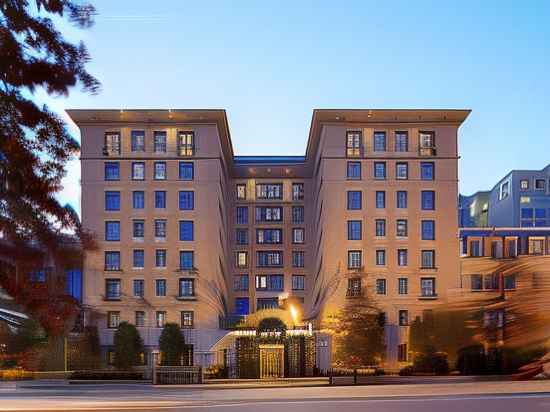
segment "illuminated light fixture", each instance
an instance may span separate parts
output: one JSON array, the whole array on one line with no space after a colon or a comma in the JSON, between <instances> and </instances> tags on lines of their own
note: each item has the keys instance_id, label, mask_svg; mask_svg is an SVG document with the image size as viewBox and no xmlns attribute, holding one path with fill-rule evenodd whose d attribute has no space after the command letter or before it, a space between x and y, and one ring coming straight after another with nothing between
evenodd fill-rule
<instances>
[{"instance_id":1,"label":"illuminated light fixture","mask_svg":"<svg viewBox=\"0 0 550 412\"><path fill-rule=\"evenodd\" d=\"M285 171L286 174L290 174L291 170L288 168L286 168Z\"/></svg>"},{"instance_id":2,"label":"illuminated light fixture","mask_svg":"<svg viewBox=\"0 0 550 412\"><path fill-rule=\"evenodd\" d=\"M255 173L255 169L253 168L249 168L249 172L253 174Z\"/></svg>"},{"instance_id":3,"label":"illuminated light fixture","mask_svg":"<svg viewBox=\"0 0 550 412\"><path fill-rule=\"evenodd\" d=\"M297 309L294 305L290 305L289 308L290 314L293 320L294 325L298 324L299 318L299 313Z\"/></svg>"},{"instance_id":4,"label":"illuminated light fixture","mask_svg":"<svg viewBox=\"0 0 550 412\"><path fill-rule=\"evenodd\" d=\"M373 116L372 110L369 110L367 114L367 117L370 118Z\"/></svg>"},{"instance_id":5,"label":"illuminated light fixture","mask_svg":"<svg viewBox=\"0 0 550 412\"><path fill-rule=\"evenodd\" d=\"M335 118L337 121L340 120L340 116L336 116Z\"/></svg>"},{"instance_id":6,"label":"illuminated light fixture","mask_svg":"<svg viewBox=\"0 0 550 412\"><path fill-rule=\"evenodd\" d=\"M267 172L270 173L271 173L272 169L271 171L271 168L267 168Z\"/></svg>"}]
</instances>

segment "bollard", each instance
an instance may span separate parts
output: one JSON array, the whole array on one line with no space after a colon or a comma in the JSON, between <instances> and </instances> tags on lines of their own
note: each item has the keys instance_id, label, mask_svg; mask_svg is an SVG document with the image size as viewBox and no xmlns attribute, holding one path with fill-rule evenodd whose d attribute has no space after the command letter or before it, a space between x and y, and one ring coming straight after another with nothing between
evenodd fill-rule
<instances>
[{"instance_id":1,"label":"bollard","mask_svg":"<svg viewBox=\"0 0 550 412\"><path fill-rule=\"evenodd\" d=\"M357 369L354 369L354 376L353 374L354 380L354 385L358 384L357 383L358 377Z\"/></svg>"}]
</instances>

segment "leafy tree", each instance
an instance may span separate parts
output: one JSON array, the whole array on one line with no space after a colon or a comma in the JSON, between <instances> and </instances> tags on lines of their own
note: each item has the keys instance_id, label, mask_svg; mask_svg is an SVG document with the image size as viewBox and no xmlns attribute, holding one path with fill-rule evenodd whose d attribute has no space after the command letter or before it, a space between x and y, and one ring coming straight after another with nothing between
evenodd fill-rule
<instances>
[{"instance_id":1,"label":"leafy tree","mask_svg":"<svg viewBox=\"0 0 550 412\"><path fill-rule=\"evenodd\" d=\"M60 190L66 163L79 152L79 143L68 133L63 119L33 99L33 93L40 88L49 95L67 95L74 86L81 85L84 91L94 93L99 90L99 82L85 70L85 65L90 59L84 44L74 44L66 40L56 27L53 18L64 18L80 28L88 28L93 24L94 6L66 0L3 0L0 6L0 101L0 230L11 243L0 243L0 250L17 262L41 264L43 253L37 253L29 244L30 240L37 241L58 262L72 258L75 249L68 247L64 232L73 231L79 236L85 248L93 245L90 235L82 230L77 214L71 207L61 205L54 195ZM34 315L45 314L40 321L50 335L63 333L68 312L74 312L74 302L57 295L36 299L36 292L28 293L28 285L13 281L13 277L0 268L0 287L4 287L14 298Z\"/></svg>"},{"instance_id":2,"label":"leafy tree","mask_svg":"<svg viewBox=\"0 0 550 412\"><path fill-rule=\"evenodd\" d=\"M121 322L114 336L114 349L115 355L114 364L117 369L128 370L132 368L140 363L140 356L143 351L143 342L135 326L127 322Z\"/></svg>"},{"instance_id":3,"label":"leafy tree","mask_svg":"<svg viewBox=\"0 0 550 412\"><path fill-rule=\"evenodd\" d=\"M162 354L161 361L162 365L169 366L181 366L181 361L186 349L184 337L179 327L176 323L166 323L160 336L159 341L159 347Z\"/></svg>"},{"instance_id":4,"label":"leafy tree","mask_svg":"<svg viewBox=\"0 0 550 412\"><path fill-rule=\"evenodd\" d=\"M365 295L349 299L344 307L335 317L333 323L329 326L335 339L335 365L352 368L378 365L382 361L385 350L384 337L384 315L370 298Z\"/></svg>"}]
</instances>

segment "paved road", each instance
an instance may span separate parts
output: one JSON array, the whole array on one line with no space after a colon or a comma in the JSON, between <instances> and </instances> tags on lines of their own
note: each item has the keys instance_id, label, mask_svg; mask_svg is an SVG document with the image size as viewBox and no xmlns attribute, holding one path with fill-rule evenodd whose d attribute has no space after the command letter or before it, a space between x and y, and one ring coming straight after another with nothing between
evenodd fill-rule
<instances>
[{"instance_id":1,"label":"paved road","mask_svg":"<svg viewBox=\"0 0 550 412\"><path fill-rule=\"evenodd\" d=\"M0 388L0 411L75 411L90 410L113 411L194 411L255 412L282 411L286 412L305 411L323 412L328 411L410 412L431 411L455 412L462 411L475 412L479 411L522 412L550 411L550 382L482 382L484 383L452 384L333 387L235 389L203 389L180 387L153 387L145 385L88 385L52 386L47 389L28 388L24 389Z\"/></svg>"}]
</instances>

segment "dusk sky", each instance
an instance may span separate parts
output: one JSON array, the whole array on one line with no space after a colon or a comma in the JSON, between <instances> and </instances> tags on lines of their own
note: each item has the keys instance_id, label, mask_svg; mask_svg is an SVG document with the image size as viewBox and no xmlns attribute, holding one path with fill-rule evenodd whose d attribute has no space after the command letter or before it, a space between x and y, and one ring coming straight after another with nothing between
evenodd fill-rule
<instances>
[{"instance_id":1,"label":"dusk sky","mask_svg":"<svg viewBox=\"0 0 550 412\"><path fill-rule=\"evenodd\" d=\"M92 30L66 30L71 39L83 39L93 57L88 69L102 82L102 93L91 97L74 89L69 98L48 99L48 103L59 112L67 108L221 108L227 109L235 154L304 155L313 108L470 108L473 112L460 131L460 191L465 194L490 188L511 169L540 169L550 163L550 125L547 112L550 93L550 29L548 25L550 1L524 3L499 1L423 2L320 2L216 2L158 1L151 13L151 1L92 1L99 12ZM79 208L79 163L75 161L70 164L61 199Z\"/></svg>"}]
</instances>

